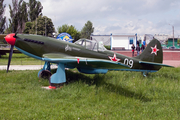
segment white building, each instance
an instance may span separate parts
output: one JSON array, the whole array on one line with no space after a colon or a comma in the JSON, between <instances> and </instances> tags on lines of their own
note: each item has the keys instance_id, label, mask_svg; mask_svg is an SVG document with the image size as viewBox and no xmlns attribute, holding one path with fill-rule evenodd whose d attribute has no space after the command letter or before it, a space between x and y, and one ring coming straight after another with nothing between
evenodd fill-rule
<instances>
[{"instance_id":1,"label":"white building","mask_svg":"<svg viewBox=\"0 0 180 120\"><path fill-rule=\"evenodd\" d=\"M136 42L137 42L136 37L136 35L111 35L111 50L122 49L131 49L132 44L134 44L136 48Z\"/></svg>"},{"instance_id":2,"label":"white building","mask_svg":"<svg viewBox=\"0 0 180 120\"><path fill-rule=\"evenodd\" d=\"M132 44L134 44L136 48L136 45L137 39L136 35L116 35L110 34L112 35L91 35L91 39L97 40L99 43L99 41L103 41L104 45L109 46L111 46L111 50L119 50L117 49L121 50L119 49L123 50L127 49L131 49Z\"/></svg>"}]
</instances>

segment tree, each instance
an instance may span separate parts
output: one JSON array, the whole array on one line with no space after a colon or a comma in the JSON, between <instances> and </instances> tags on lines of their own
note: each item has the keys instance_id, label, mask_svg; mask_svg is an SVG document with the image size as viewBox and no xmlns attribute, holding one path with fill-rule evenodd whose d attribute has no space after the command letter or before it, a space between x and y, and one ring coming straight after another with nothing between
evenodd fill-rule
<instances>
[{"instance_id":1,"label":"tree","mask_svg":"<svg viewBox=\"0 0 180 120\"><path fill-rule=\"evenodd\" d=\"M58 29L58 33L67 32L67 31L69 27L67 24L66 24L62 25L63 26L56 28Z\"/></svg>"},{"instance_id":2,"label":"tree","mask_svg":"<svg viewBox=\"0 0 180 120\"><path fill-rule=\"evenodd\" d=\"M27 34L31 33L32 25L33 25L32 22L26 22L25 24L25 28L23 32L23 33Z\"/></svg>"},{"instance_id":3,"label":"tree","mask_svg":"<svg viewBox=\"0 0 180 120\"><path fill-rule=\"evenodd\" d=\"M94 32L94 28L92 22L91 21L87 21L87 22L81 31L81 38L85 38L90 39L90 35Z\"/></svg>"},{"instance_id":4,"label":"tree","mask_svg":"<svg viewBox=\"0 0 180 120\"><path fill-rule=\"evenodd\" d=\"M80 39L80 32L77 31L74 26L71 25L71 27L70 25L66 32L70 34L74 40L72 41L74 42Z\"/></svg>"},{"instance_id":5,"label":"tree","mask_svg":"<svg viewBox=\"0 0 180 120\"><path fill-rule=\"evenodd\" d=\"M19 9L19 14L18 12L19 16L19 21L18 19L19 23L18 24L20 28L18 32L22 33L24 31L25 25L25 24L28 20L28 16L27 7L27 3L23 1L23 2Z\"/></svg>"},{"instance_id":6,"label":"tree","mask_svg":"<svg viewBox=\"0 0 180 120\"><path fill-rule=\"evenodd\" d=\"M51 19L45 16L39 16L37 19L32 22L27 22L25 28L24 33L29 34L35 34L47 36L51 37L53 32L54 32L54 26Z\"/></svg>"},{"instance_id":7,"label":"tree","mask_svg":"<svg viewBox=\"0 0 180 120\"><path fill-rule=\"evenodd\" d=\"M22 33L23 32L25 28L25 24L28 20L28 17L30 21L32 21L36 20L36 18L40 15L42 15L42 10L43 8L40 2L35 0L29 0L29 3L24 2L26 1L20 0L18 3L18 0L12 0L12 5L13 6L9 5L10 12L10 16L11 18L9 20L9 29L7 29L11 32L16 32L18 29L18 33Z\"/></svg>"},{"instance_id":8,"label":"tree","mask_svg":"<svg viewBox=\"0 0 180 120\"><path fill-rule=\"evenodd\" d=\"M43 5L42 7L41 2L34 0L29 0L29 17L31 22L35 20L36 20L37 17L41 15L42 17L42 13Z\"/></svg>"},{"instance_id":9,"label":"tree","mask_svg":"<svg viewBox=\"0 0 180 120\"><path fill-rule=\"evenodd\" d=\"M23 12L26 12L25 8L26 9L25 5L26 3L21 0L18 2L18 0L12 0L12 5L13 6L9 5L10 12L10 16L11 18L9 20L10 24L9 27L9 31L14 32L15 32L19 29L17 28L23 29L21 28L22 26L22 21L26 21L28 19L23 16L27 14ZM23 3L23 7L21 7L22 5L22 1Z\"/></svg>"},{"instance_id":10,"label":"tree","mask_svg":"<svg viewBox=\"0 0 180 120\"><path fill-rule=\"evenodd\" d=\"M6 5L3 5L4 0L1 0L0 3L0 34L4 33L6 20L6 17L4 17L4 12Z\"/></svg>"},{"instance_id":11,"label":"tree","mask_svg":"<svg viewBox=\"0 0 180 120\"><path fill-rule=\"evenodd\" d=\"M77 30L76 29L74 26L70 25L70 26L66 24L65 24L60 27L58 27L58 33L66 32L67 33L71 35L74 40L72 41L74 42L78 40L79 38L80 40L80 32Z\"/></svg>"}]
</instances>

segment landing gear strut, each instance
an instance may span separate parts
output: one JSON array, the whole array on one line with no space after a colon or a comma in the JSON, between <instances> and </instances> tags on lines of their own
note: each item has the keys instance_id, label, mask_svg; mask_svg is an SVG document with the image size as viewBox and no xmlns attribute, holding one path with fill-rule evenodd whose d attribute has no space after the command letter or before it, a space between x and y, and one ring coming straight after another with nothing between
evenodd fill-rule
<instances>
[{"instance_id":1,"label":"landing gear strut","mask_svg":"<svg viewBox=\"0 0 180 120\"><path fill-rule=\"evenodd\" d=\"M144 77L147 77L148 73L149 72L142 72Z\"/></svg>"},{"instance_id":2,"label":"landing gear strut","mask_svg":"<svg viewBox=\"0 0 180 120\"><path fill-rule=\"evenodd\" d=\"M38 77L41 78L45 79L49 79L51 75L52 75L50 71L51 71L50 67L50 63L49 62L45 62L43 69L41 69L38 73Z\"/></svg>"},{"instance_id":3,"label":"landing gear strut","mask_svg":"<svg viewBox=\"0 0 180 120\"><path fill-rule=\"evenodd\" d=\"M52 87L53 89L56 88L62 87L63 85L66 81L65 68L64 64L60 63L58 64L58 68L55 74L52 75L49 80L49 84L50 84L49 88Z\"/></svg>"}]
</instances>

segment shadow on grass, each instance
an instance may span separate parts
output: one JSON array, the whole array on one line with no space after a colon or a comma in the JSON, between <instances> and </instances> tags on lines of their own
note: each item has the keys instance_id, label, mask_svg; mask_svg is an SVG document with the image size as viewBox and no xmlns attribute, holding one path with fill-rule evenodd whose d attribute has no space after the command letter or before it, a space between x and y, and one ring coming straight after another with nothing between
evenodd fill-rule
<instances>
[{"instance_id":1,"label":"shadow on grass","mask_svg":"<svg viewBox=\"0 0 180 120\"><path fill-rule=\"evenodd\" d=\"M140 101L147 102L151 101L151 99L146 97L141 93L137 93L133 91L128 90L128 88L123 87L120 85L116 85L111 83L107 83L105 79L105 75L99 74L95 74L93 77L87 76L81 73L71 71L67 70L66 71L66 78L67 80L66 84L68 84L78 81L82 81L89 85L96 85L96 87L98 87L102 86L107 90L111 92L117 93L117 94L125 96L131 98L139 99Z\"/></svg>"}]
</instances>

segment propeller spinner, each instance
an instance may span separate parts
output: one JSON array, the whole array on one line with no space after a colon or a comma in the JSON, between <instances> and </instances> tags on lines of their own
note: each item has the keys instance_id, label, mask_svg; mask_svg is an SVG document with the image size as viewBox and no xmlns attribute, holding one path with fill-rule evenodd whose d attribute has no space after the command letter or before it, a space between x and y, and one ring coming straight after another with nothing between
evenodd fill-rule
<instances>
[{"instance_id":1,"label":"propeller spinner","mask_svg":"<svg viewBox=\"0 0 180 120\"><path fill-rule=\"evenodd\" d=\"M9 69L9 68L12 56L13 52L13 50L16 40L15 36L17 35L14 33L11 34L8 34L5 38L6 42L10 44L11 46L9 56L7 70L8 73Z\"/></svg>"},{"instance_id":2,"label":"propeller spinner","mask_svg":"<svg viewBox=\"0 0 180 120\"><path fill-rule=\"evenodd\" d=\"M15 37L15 33L10 33L12 34L8 34L5 38L6 42L9 43L9 44L14 46L15 44L16 38Z\"/></svg>"}]
</instances>

